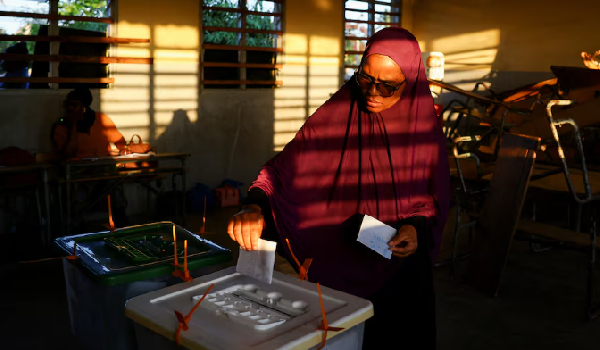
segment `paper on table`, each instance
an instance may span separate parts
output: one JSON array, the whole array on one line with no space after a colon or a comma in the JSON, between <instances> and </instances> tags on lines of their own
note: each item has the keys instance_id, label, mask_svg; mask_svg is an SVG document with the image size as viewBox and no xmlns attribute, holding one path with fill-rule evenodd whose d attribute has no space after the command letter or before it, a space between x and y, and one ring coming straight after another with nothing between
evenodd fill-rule
<instances>
[{"instance_id":1,"label":"paper on table","mask_svg":"<svg viewBox=\"0 0 600 350\"><path fill-rule=\"evenodd\" d=\"M248 251L241 249L238 260L236 270L238 273L246 275L267 283L271 285L275 261L275 251L277 243L275 242L259 239L258 244L258 250Z\"/></svg>"},{"instance_id":2,"label":"paper on table","mask_svg":"<svg viewBox=\"0 0 600 350\"><path fill-rule=\"evenodd\" d=\"M397 234L397 230L392 227L387 225L371 216L365 214L360 228L357 241L362 243L369 248L380 254L386 258L391 259L392 253L389 249L388 242Z\"/></svg>"}]
</instances>

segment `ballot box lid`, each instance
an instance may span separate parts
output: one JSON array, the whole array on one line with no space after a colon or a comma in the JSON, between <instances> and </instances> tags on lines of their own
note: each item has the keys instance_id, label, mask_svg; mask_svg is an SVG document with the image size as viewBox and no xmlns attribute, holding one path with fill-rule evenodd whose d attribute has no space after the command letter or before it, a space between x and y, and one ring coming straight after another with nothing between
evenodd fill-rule
<instances>
[{"instance_id":1,"label":"ballot box lid","mask_svg":"<svg viewBox=\"0 0 600 350\"><path fill-rule=\"evenodd\" d=\"M271 284L237 273L234 266L211 274L199 277L188 283L182 283L135 297L127 301L125 315L143 327L174 341L179 324L175 310L186 316L201 297L208 291L208 293L191 316L187 323L189 330L180 333L180 342L183 347L195 350L240 349L269 350L309 349L323 342L324 331L318 328L322 325L322 310L317 285L300 279L296 276L283 274L275 270ZM340 336L353 327L361 324L373 315L373 307L370 301L320 285L320 289L328 326L344 328L340 330L327 332L327 339ZM245 312L238 307L256 300L251 294L265 297L259 303L259 312ZM302 312L293 313L282 304L285 300L287 305L300 306ZM280 315L275 317L271 320L271 315ZM254 308L250 305L247 310ZM282 309L276 306L283 305Z\"/></svg>"},{"instance_id":2,"label":"ballot box lid","mask_svg":"<svg viewBox=\"0 0 600 350\"><path fill-rule=\"evenodd\" d=\"M231 254L229 250L199 236L182 227L169 222L159 222L148 224L127 227L109 231L82 234L57 238L54 243L67 254L78 256L72 262L85 270L94 280L103 285L116 285L170 275L174 271L175 249L177 249L178 263L183 267L184 259L184 240L187 240L188 270L193 270L208 266L220 264L231 260ZM173 227L175 226L176 248L173 239Z\"/></svg>"}]
</instances>

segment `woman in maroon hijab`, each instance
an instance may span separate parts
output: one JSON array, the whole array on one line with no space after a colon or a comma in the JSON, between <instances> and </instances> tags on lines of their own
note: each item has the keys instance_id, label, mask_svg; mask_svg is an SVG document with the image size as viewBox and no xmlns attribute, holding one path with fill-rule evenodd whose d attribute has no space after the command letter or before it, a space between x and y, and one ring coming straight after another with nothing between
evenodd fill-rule
<instances>
[{"instance_id":1,"label":"woman in maroon hijab","mask_svg":"<svg viewBox=\"0 0 600 350\"><path fill-rule=\"evenodd\" d=\"M284 239L289 239L293 252L301 263L306 258L314 258L308 274L309 280L371 300L375 309L375 316L366 324L364 348L435 349L435 311L432 277L432 262L437 254L449 204L450 187L449 170L442 131L438 124L417 41L412 34L402 28L386 28L373 35L369 40L360 66L353 77L307 120L295 137L280 154L266 163L250 190L248 203L230 221L228 232L244 249L255 250L259 237L278 241L278 252L296 268ZM389 244L393 256L388 260L357 241L357 235L363 215L369 215L399 230ZM263 215L267 227L262 230Z\"/></svg>"}]
</instances>

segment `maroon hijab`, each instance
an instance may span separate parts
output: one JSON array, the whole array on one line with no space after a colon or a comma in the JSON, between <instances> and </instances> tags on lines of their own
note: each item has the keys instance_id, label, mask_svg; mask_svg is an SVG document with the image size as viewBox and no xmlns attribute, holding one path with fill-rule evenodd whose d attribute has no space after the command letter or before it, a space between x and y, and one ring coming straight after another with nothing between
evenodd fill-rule
<instances>
[{"instance_id":1,"label":"maroon hijab","mask_svg":"<svg viewBox=\"0 0 600 350\"><path fill-rule=\"evenodd\" d=\"M308 274L310 280L366 298L380 288L398 270L402 260L394 257L390 261L357 242L358 226L353 218L360 214L367 214L395 227L404 219L415 216L427 217L427 242L419 242L427 245L433 259L437 254L449 204L450 191L449 172L443 134L438 124L417 41L411 33L401 28L385 28L369 38L363 60L373 53L390 57L399 65L407 80L401 99L392 107L380 113L370 113L362 108L362 98L354 77L311 116L284 150L264 166L253 186L262 189L268 196L278 235L280 253L289 258L289 252L284 239L289 239L294 253L301 262L306 258L314 258Z\"/></svg>"}]
</instances>

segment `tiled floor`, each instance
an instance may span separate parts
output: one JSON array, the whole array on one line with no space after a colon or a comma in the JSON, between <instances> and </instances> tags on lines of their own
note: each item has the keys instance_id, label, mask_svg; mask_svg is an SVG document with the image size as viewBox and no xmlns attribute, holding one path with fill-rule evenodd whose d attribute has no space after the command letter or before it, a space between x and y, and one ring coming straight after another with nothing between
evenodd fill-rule
<instances>
[{"instance_id":1,"label":"tiled floor","mask_svg":"<svg viewBox=\"0 0 600 350\"><path fill-rule=\"evenodd\" d=\"M600 345L600 320L588 323L584 318L584 300L587 254L579 252L556 249L538 253L531 252L527 243L517 241L512 250L509 269L503 281L499 298L495 299L480 294L471 289L463 280L464 268L457 270L458 279L453 283L449 283L447 266L436 268L435 272L438 318L438 345L439 350L462 349L485 350L506 349L598 349ZM0 349L81 349L69 332L69 323L65 297L65 290L60 259L32 264L4 263L0 265L1 288L0 307ZM233 250L236 257L238 248L230 240L225 231L227 218L236 211L232 209L220 209L208 213L207 232L214 232L206 238ZM200 216L189 216L187 227L196 231L200 226ZM29 255L36 257L51 256L50 252L36 252ZM280 261L277 268L283 270L290 268ZM401 334L400 329L397 337L410 336Z\"/></svg>"}]
</instances>

